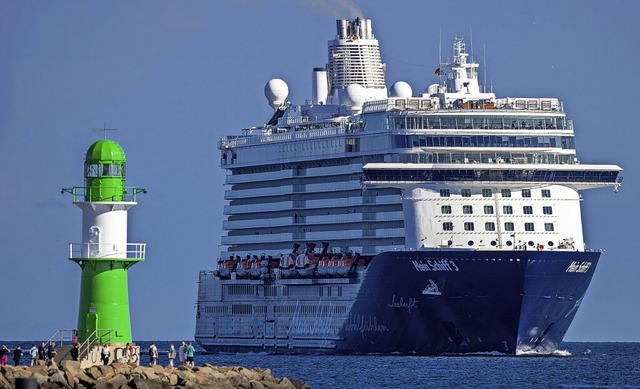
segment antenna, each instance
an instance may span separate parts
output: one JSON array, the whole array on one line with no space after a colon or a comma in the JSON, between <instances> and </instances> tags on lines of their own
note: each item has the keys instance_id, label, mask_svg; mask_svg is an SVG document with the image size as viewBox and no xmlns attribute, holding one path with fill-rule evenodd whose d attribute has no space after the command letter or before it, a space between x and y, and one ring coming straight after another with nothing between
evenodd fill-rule
<instances>
[{"instance_id":1,"label":"antenna","mask_svg":"<svg viewBox=\"0 0 640 389\"><path fill-rule=\"evenodd\" d=\"M474 62L473 45L473 37L472 30L471 26L469 27L470 31L470 36L471 54L471 60L472 64Z\"/></svg>"},{"instance_id":2,"label":"antenna","mask_svg":"<svg viewBox=\"0 0 640 389\"><path fill-rule=\"evenodd\" d=\"M483 92L486 93L487 91L486 87L487 79L487 72L486 53L486 44L483 44L483 71L484 75L483 80L484 85Z\"/></svg>"},{"instance_id":3,"label":"antenna","mask_svg":"<svg viewBox=\"0 0 640 389\"><path fill-rule=\"evenodd\" d=\"M106 128L106 123L104 123L103 126L103 128L93 128L93 132L103 132L104 134L104 139L107 139L107 131L116 131L119 129L111 128Z\"/></svg>"},{"instance_id":4,"label":"antenna","mask_svg":"<svg viewBox=\"0 0 640 389\"><path fill-rule=\"evenodd\" d=\"M442 28L440 25L439 36L439 58L438 69L441 69L442 67ZM438 77L439 75L439 84L442 85L442 71L440 71Z\"/></svg>"}]
</instances>

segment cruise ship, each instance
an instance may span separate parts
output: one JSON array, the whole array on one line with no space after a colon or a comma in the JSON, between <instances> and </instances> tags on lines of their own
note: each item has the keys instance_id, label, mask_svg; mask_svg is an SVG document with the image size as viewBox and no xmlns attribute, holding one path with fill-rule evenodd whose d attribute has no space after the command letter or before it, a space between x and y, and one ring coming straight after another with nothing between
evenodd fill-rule
<instances>
[{"instance_id":1,"label":"cruise ship","mask_svg":"<svg viewBox=\"0 0 640 389\"><path fill-rule=\"evenodd\" d=\"M337 21L337 34L328 43L327 64L311 71L312 97L300 105L287 101L288 85L282 79L272 79L265 85L265 95L274 112L264 123L219 140L220 164L227 171L221 256L199 275L195 340L207 351L262 351L278 353L379 353L434 354L495 352L510 354L533 352L550 353L557 349L583 300L602 252L586 244L581 223L580 190L607 187L620 188L622 170L619 166L581 163L576 155L573 122L567 118L561 100L551 97L498 97L491 91L482 90L478 81L478 65L470 55L461 36L453 40L452 59L434 66L433 83L416 94L408 83L399 81L387 88L379 46L369 19L359 18Z\"/></svg>"}]
</instances>

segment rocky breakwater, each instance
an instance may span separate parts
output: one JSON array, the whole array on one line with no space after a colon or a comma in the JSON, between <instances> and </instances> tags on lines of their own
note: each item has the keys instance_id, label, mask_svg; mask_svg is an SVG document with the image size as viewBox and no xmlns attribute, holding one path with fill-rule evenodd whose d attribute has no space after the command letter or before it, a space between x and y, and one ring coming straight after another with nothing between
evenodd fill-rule
<instances>
[{"instance_id":1,"label":"rocky breakwater","mask_svg":"<svg viewBox=\"0 0 640 389\"><path fill-rule=\"evenodd\" d=\"M148 367L116 362L105 366L95 366L81 370L79 362L63 361L59 366L55 363L49 366L39 365L31 367L21 366L0 366L0 389L11 389L17 386L27 388L38 387L46 389L53 388L70 388L126 389L203 388L292 389L310 389L309 385L303 382L287 378L280 379L273 377L269 369L235 367L219 367L206 364L194 368L182 366L177 368L158 366Z\"/></svg>"}]
</instances>

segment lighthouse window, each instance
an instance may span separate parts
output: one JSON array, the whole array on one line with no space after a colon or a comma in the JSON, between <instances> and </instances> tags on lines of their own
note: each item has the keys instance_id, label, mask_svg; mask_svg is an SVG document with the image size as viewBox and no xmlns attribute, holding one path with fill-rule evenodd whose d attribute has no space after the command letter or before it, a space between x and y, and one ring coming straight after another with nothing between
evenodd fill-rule
<instances>
[{"instance_id":1,"label":"lighthouse window","mask_svg":"<svg viewBox=\"0 0 640 389\"><path fill-rule=\"evenodd\" d=\"M451 214L452 211L451 206L447 205L443 205L442 207L441 205L441 213L444 214Z\"/></svg>"},{"instance_id":2,"label":"lighthouse window","mask_svg":"<svg viewBox=\"0 0 640 389\"><path fill-rule=\"evenodd\" d=\"M531 190L529 189L523 189L521 193L522 193L522 197L525 198L530 198L531 196Z\"/></svg>"},{"instance_id":3,"label":"lighthouse window","mask_svg":"<svg viewBox=\"0 0 640 389\"><path fill-rule=\"evenodd\" d=\"M442 225L443 231L453 231L453 223L451 222L444 222Z\"/></svg>"},{"instance_id":4,"label":"lighthouse window","mask_svg":"<svg viewBox=\"0 0 640 389\"><path fill-rule=\"evenodd\" d=\"M494 209L492 205L485 205L484 208L484 213L487 214L492 214L494 213Z\"/></svg>"},{"instance_id":5,"label":"lighthouse window","mask_svg":"<svg viewBox=\"0 0 640 389\"><path fill-rule=\"evenodd\" d=\"M534 223L531 223L529 222L524 224L525 228L525 231L534 231Z\"/></svg>"},{"instance_id":6,"label":"lighthouse window","mask_svg":"<svg viewBox=\"0 0 640 389\"><path fill-rule=\"evenodd\" d=\"M508 205L504 205L506 206L503 206L503 213L506 214L513 214L513 210L512 206Z\"/></svg>"},{"instance_id":7,"label":"lighthouse window","mask_svg":"<svg viewBox=\"0 0 640 389\"><path fill-rule=\"evenodd\" d=\"M485 230L488 231L495 231L495 223L493 222L486 222L485 225Z\"/></svg>"},{"instance_id":8,"label":"lighthouse window","mask_svg":"<svg viewBox=\"0 0 640 389\"><path fill-rule=\"evenodd\" d=\"M523 206L523 213L526 214L533 214L533 211L532 206Z\"/></svg>"},{"instance_id":9,"label":"lighthouse window","mask_svg":"<svg viewBox=\"0 0 640 389\"><path fill-rule=\"evenodd\" d=\"M502 189L501 192L501 196L505 198L507 197L511 197L511 190L509 189Z\"/></svg>"},{"instance_id":10,"label":"lighthouse window","mask_svg":"<svg viewBox=\"0 0 640 389\"><path fill-rule=\"evenodd\" d=\"M470 205L463 205L463 213L466 214L473 214L473 207Z\"/></svg>"},{"instance_id":11,"label":"lighthouse window","mask_svg":"<svg viewBox=\"0 0 640 389\"><path fill-rule=\"evenodd\" d=\"M549 215L553 214L552 207L550 206L543 206L543 212L545 215Z\"/></svg>"},{"instance_id":12,"label":"lighthouse window","mask_svg":"<svg viewBox=\"0 0 640 389\"><path fill-rule=\"evenodd\" d=\"M514 231L514 223L512 222L506 222L505 221L504 226L505 231Z\"/></svg>"},{"instance_id":13,"label":"lighthouse window","mask_svg":"<svg viewBox=\"0 0 640 389\"><path fill-rule=\"evenodd\" d=\"M86 167L85 177L98 177L99 175L100 169L100 165L98 164L87 164Z\"/></svg>"},{"instance_id":14,"label":"lighthouse window","mask_svg":"<svg viewBox=\"0 0 640 389\"><path fill-rule=\"evenodd\" d=\"M472 222L465 222L464 225L464 230L467 231L474 231L474 223Z\"/></svg>"},{"instance_id":15,"label":"lighthouse window","mask_svg":"<svg viewBox=\"0 0 640 389\"><path fill-rule=\"evenodd\" d=\"M549 189L545 189L541 190L541 193L542 197L549 198L551 197L551 194Z\"/></svg>"},{"instance_id":16,"label":"lighthouse window","mask_svg":"<svg viewBox=\"0 0 640 389\"><path fill-rule=\"evenodd\" d=\"M461 196L464 197L471 197L471 189L461 189Z\"/></svg>"},{"instance_id":17,"label":"lighthouse window","mask_svg":"<svg viewBox=\"0 0 640 389\"><path fill-rule=\"evenodd\" d=\"M554 231L554 224L552 223L545 223L544 226L545 227L545 231L551 232Z\"/></svg>"}]
</instances>

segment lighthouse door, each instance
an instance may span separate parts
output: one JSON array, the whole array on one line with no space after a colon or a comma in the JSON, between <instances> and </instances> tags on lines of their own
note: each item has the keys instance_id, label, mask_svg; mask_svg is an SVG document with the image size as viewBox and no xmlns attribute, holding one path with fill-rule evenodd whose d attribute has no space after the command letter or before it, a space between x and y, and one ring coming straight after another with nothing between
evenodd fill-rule
<instances>
[{"instance_id":1,"label":"lighthouse door","mask_svg":"<svg viewBox=\"0 0 640 389\"><path fill-rule=\"evenodd\" d=\"M94 312L91 312L87 314L86 319L86 332L85 334L86 340L93 335L95 336L100 334L94 334L97 329L99 328L98 325L98 314Z\"/></svg>"}]
</instances>

